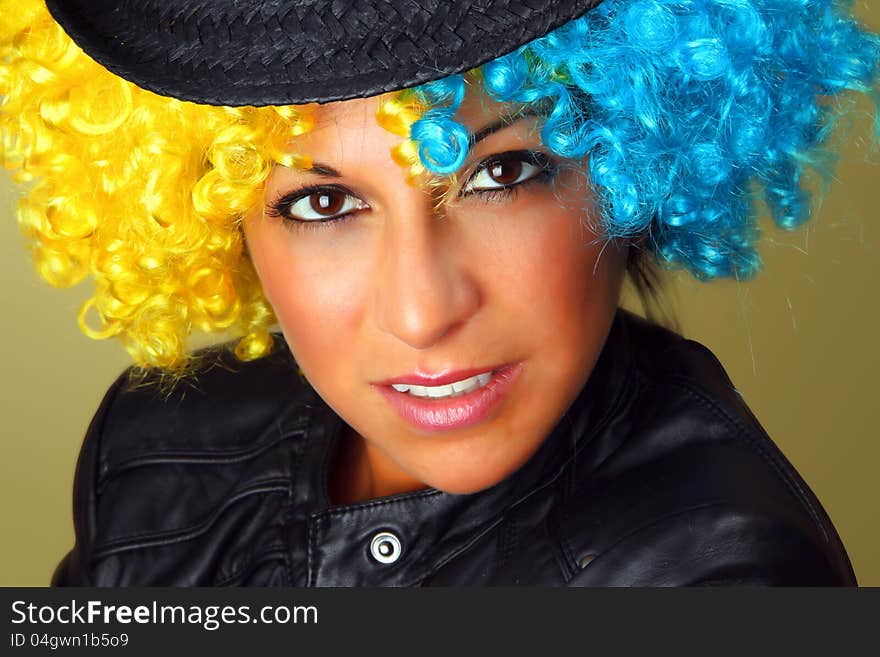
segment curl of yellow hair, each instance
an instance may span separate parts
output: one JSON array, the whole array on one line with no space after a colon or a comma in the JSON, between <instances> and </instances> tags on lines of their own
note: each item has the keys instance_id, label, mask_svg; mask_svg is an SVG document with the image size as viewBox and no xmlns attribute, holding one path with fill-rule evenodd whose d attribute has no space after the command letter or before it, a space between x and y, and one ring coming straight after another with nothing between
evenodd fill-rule
<instances>
[{"instance_id":1,"label":"curl of yellow hair","mask_svg":"<svg viewBox=\"0 0 880 657\"><path fill-rule=\"evenodd\" d=\"M194 329L239 336L234 353L244 361L267 355L273 345L268 329L276 320L243 247L241 216L261 198L262 185L273 165L309 167L308 156L290 152L290 140L311 130L314 106L228 108L198 105L156 95L117 77L86 56L52 19L41 0L0 0L0 130L3 167L12 170L15 181L31 184L28 195L19 203L18 222L31 243L36 270L52 285L67 288L92 276L96 291L81 308L77 319L84 334L96 339L119 336L137 365L184 371L189 363L187 341ZM390 131L408 138L410 126L423 111L409 94L396 94L381 104L378 121ZM415 178L421 171L414 146L406 139L393 155Z\"/></svg>"},{"instance_id":2,"label":"curl of yellow hair","mask_svg":"<svg viewBox=\"0 0 880 657\"><path fill-rule=\"evenodd\" d=\"M419 157L417 144L409 138L411 127L425 112L427 108L419 102L417 95L410 90L405 90L379 104L376 117L378 124L387 131L405 138L401 143L392 150L392 159L407 172L407 181L412 184L427 172Z\"/></svg>"}]
</instances>

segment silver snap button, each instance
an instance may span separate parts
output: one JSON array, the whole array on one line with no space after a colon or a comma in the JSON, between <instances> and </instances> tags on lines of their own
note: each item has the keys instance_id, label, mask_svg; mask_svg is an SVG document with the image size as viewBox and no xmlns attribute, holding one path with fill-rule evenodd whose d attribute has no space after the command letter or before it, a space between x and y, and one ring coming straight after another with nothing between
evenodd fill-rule
<instances>
[{"instance_id":1,"label":"silver snap button","mask_svg":"<svg viewBox=\"0 0 880 657\"><path fill-rule=\"evenodd\" d=\"M393 563L399 559L402 551L401 542L397 536L389 532L380 532L375 535L372 540L370 546L370 552L374 559L381 563Z\"/></svg>"},{"instance_id":2,"label":"silver snap button","mask_svg":"<svg viewBox=\"0 0 880 657\"><path fill-rule=\"evenodd\" d=\"M587 554L580 559L578 563L581 569L586 568L593 560L597 555L591 554Z\"/></svg>"}]
</instances>

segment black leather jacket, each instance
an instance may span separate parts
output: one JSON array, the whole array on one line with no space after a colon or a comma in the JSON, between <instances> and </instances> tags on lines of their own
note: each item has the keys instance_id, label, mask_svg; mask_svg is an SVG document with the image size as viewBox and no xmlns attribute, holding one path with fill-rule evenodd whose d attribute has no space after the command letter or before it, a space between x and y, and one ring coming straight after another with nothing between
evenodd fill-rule
<instances>
[{"instance_id":1,"label":"black leather jacket","mask_svg":"<svg viewBox=\"0 0 880 657\"><path fill-rule=\"evenodd\" d=\"M855 576L837 533L816 497L755 420L709 349L620 310L590 380L553 432L526 464L499 484L469 496L429 489L336 507L328 503L326 474L342 422L300 377L282 339L272 356L245 365L220 352L218 365L164 399L151 388L126 391L124 375L109 391L87 433L77 467L74 495L76 545L55 570L52 584L112 586L149 585L365 586L506 585L855 585Z\"/></svg>"}]
</instances>

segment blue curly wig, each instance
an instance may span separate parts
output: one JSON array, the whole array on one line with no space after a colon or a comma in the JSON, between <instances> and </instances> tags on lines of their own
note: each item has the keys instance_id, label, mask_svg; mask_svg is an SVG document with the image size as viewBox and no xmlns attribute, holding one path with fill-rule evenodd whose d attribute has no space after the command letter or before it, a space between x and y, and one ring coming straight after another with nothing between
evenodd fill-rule
<instances>
[{"instance_id":1,"label":"blue curly wig","mask_svg":"<svg viewBox=\"0 0 880 657\"><path fill-rule=\"evenodd\" d=\"M485 89L495 101L549 106L541 137L545 146L559 156L578 159L589 156L589 173L600 197L602 226L608 236L627 237L648 233L648 248L665 267L684 267L702 281L720 277L750 278L760 268L755 203L760 189L776 225L786 229L797 227L810 217L810 195L801 187L805 172L810 168L827 181L835 161L827 143L837 118L835 97L850 89L872 96L876 108L880 41L852 18L849 0L606 0L584 16L480 68ZM441 175L458 170L468 152L468 132L454 117L466 89L464 76L452 76L416 89L429 111L411 127L424 166Z\"/></svg>"}]
</instances>

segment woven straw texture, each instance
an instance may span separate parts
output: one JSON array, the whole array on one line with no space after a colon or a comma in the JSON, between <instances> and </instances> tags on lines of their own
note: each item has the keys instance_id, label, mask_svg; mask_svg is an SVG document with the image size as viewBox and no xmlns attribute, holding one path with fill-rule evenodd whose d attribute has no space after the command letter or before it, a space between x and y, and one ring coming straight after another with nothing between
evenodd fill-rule
<instances>
[{"instance_id":1,"label":"woven straw texture","mask_svg":"<svg viewBox=\"0 0 880 657\"><path fill-rule=\"evenodd\" d=\"M549 32L598 4L601 0L559 1L529 0L47 0L52 15L83 50L114 73L156 93L201 103L234 106L326 102L373 95L412 86L476 67Z\"/></svg>"}]
</instances>

